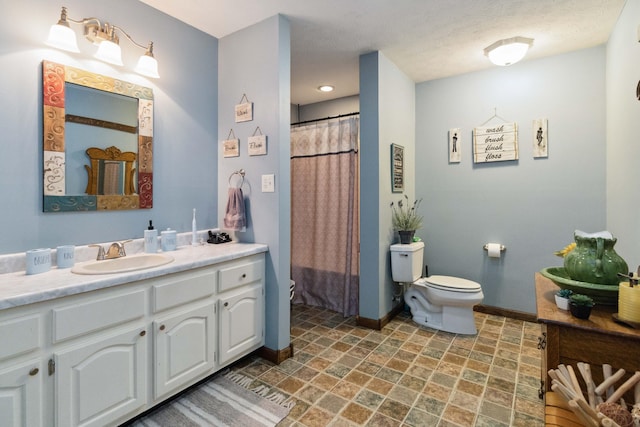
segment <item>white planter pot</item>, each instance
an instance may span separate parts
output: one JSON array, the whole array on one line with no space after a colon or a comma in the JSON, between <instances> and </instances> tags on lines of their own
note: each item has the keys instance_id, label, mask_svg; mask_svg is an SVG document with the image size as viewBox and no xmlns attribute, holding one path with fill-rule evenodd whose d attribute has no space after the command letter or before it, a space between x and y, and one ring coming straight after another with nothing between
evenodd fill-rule
<instances>
[{"instance_id":1,"label":"white planter pot","mask_svg":"<svg viewBox=\"0 0 640 427\"><path fill-rule=\"evenodd\" d=\"M569 310L569 299L560 297L557 295L555 295L555 301L558 308L562 310Z\"/></svg>"}]
</instances>

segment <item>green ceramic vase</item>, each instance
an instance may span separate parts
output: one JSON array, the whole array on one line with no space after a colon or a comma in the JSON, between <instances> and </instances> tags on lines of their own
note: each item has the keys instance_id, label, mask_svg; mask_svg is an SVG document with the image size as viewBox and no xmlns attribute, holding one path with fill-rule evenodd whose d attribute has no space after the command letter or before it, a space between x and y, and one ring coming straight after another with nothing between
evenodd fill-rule
<instances>
[{"instance_id":1,"label":"green ceramic vase","mask_svg":"<svg viewBox=\"0 0 640 427\"><path fill-rule=\"evenodd\" d=\"M620 280L617 274L620 273L627 274L628 270L628 264L614 251L614 246L618 239L612 237L610 238L600 236L603 233L588 234L580 232L575 232L574 237L576 244L576 248L564 257L564 267L569 277L573 280L590 283L618 286Z\"/></svg>"}]
</instances>

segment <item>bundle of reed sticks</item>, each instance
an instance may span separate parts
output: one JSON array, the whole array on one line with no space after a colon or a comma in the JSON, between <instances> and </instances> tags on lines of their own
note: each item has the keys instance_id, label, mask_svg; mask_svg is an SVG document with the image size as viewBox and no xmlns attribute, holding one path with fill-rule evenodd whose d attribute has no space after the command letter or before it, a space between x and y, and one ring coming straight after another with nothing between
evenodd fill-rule
<instances>
[{"instance_id":1,"label":"bundle of reed sticks","mask_svg":"<svg viewBox=\"0 0 640 427\"><path fill-rule=\"evenodd\" d=\"M547 372L552 380L551 389L564 399L573 412L586 427L629 427L633 426L640 427L640 371L636 372L616 389L615 385L626 373L624 369L619 369L614 373L611 365L606 364L602 366L604 380L597 386L592 378L590 364L578 362L577 367L585 384L586 397L572 365L560 364L557 369L551 369ZM634 390L634 400L632 404L624 401L623 395L633 388Z\"/></svg>"}]
</instances>

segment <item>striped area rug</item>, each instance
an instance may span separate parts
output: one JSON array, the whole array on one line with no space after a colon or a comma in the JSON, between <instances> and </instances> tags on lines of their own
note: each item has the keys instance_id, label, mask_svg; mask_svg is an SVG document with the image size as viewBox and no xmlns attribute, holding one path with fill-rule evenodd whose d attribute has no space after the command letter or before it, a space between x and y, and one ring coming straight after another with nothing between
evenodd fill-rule
<instances>
[{"instance_id":1,"label":"striped area rug","mask_svg":"<svg viewBox=\"0 0 640 427\"><path fill-rule=\"evenodd\" d=\"M197 387L178 398L137 420L130 425L134 427L191 427L230 426L255 427L274 426L287 416L294 403L286 400L286 396L276 392L272 392L264 386L249 389L252 379L232 371L228 371Z\"/></svg>"}]
</instances>

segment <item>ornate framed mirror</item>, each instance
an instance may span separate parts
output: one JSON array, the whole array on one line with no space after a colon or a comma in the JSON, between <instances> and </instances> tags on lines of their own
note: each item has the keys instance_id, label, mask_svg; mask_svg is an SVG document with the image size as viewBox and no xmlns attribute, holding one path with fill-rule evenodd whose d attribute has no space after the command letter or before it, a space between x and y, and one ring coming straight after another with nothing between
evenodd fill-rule
<instances>
[{"instance_id":1,"label":"ornate framed mirror","mask_svg":"<svg viewBox=\"0 0 640 427\"><path fill-rule=\"evenodd\" d=\"M49 61L42 62L43 89L43 174L44 178L43 197L43 212L143 209L151 209L153 200L153 93L151 89L124 81Z\"/></svg>"}]
</instances>

